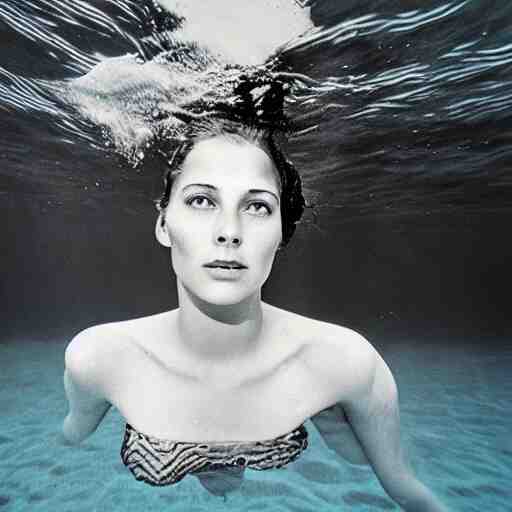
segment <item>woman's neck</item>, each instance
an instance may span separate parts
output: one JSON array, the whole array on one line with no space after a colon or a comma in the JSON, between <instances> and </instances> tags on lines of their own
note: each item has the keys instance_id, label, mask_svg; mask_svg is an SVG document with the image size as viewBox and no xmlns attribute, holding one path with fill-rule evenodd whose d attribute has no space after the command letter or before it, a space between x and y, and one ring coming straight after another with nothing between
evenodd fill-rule
<instances>
[{"instance_id":1,"label":"woman's neck","mask_svg":"<svg viewBox=\"0 0 512 512\"><path fill-rule=\"evenodd\" d=\"M256 294L239 303L227 306L220 306L208 303L193 295L178 281L178 291L179 305L176 318L177 341L184 352L191 357L204 362L213 364L241 360L253 354L260 345L264 325L262 304L260 295Z\"/></svg>"}]
</instances>

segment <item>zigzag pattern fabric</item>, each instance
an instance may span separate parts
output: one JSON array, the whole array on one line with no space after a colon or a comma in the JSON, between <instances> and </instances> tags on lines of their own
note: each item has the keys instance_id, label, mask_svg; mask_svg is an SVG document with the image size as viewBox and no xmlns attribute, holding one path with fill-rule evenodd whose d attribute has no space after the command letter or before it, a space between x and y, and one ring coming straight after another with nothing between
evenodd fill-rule
<instances>
[{"instance_id":1,"label":"zigzag pattern fabric","mask_svg":"<svg viewBox=\"0 0 512 512\"><path fill-rule=\"evenodd\" d=\"M163 486L177 483L190 473L196 473L229 467L247 468L261 470L279 468L295 460L308 447L308 433L303 424L293 431L273 439L254 442L198 443L166 440L147 435L137 431L127 423L121 451L121 459L137 480L156 486Z\"/></svg>"}]
</instances>

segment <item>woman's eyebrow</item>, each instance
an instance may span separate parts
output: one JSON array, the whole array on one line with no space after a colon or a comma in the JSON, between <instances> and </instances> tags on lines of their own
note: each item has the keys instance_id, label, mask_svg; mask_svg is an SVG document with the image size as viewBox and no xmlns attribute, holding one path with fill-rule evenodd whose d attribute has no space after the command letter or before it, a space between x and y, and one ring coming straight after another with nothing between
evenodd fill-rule
<instances>
[{"instance_id":1,"label":"woman's eyebrow","mask_svg":"<svg viewBox=\"0 0 512 512\"><path fill-rule=\"evenodd\" d=\"M195 186L203 187L216 191L218 191L217 187L214 186L210 184L198 183L192 183L185 186L184 186L182 190L185 191L187 188ZM248 193L252 194L261 193L267 193L273 196L279 204L279 199L276 194L268 190L264 189L249 189Z\"/></svg>"},{"instance_id":2,"label":"woman's eyebrow","mask_svg":"<svg viewBox=\"0 0 512 512\"><path fill-rule=\"evenodd\" d=\"M190 183L192 184L188 184L181 189L184 190L185 190L190 187L195 186L203 187L208 188L213 190L217 190L218 189L214 186L210 184L196 183Z\"/></svg>"}]
</instances>

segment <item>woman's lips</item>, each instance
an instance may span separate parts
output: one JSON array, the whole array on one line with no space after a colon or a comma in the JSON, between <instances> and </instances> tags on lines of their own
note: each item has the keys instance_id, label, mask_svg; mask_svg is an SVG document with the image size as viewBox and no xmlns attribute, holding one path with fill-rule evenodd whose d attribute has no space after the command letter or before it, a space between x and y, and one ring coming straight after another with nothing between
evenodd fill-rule
<instances>
[{"instance_id":1,"label":"woman's lips","mask_svg":"<svg viewBox=\"0 0 512 512\"><path fill-rule=\"evenodd\" d=\"M205 267L210 275L216 279L225 280L237 280L246 269L247 268L233 267L211 266L206 265Z\"/></svg>"},{"instance_id":2,"label":"woman's lips","mask_svg":"<svg viewBox=\"0 0 512 512\"><path fill-rule=\"evenodd\" d=\"M236 260L215 260L203 266L205 266L211 268L218 268L216 267L228 269L237 268L247 268L245 265L240 262Z\"/></svg>"},{"instance_id":3,"label":"woman's lips","mask_svg":"<svg viewBox=\"0 0 512 512\"><path fill-rule=\"evenodd\" d=\"M243 266L239 265L204 265L208 268L214 268L233 269L239 269L244 268Z\"/></svg>"}]
</instances>

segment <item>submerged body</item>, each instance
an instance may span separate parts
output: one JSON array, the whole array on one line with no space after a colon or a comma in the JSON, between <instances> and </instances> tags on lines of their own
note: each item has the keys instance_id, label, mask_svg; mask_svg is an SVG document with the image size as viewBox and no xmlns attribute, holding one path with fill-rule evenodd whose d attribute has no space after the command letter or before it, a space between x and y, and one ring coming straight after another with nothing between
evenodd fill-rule
<instances>
[{"instance_id":1,"label":"submerged body","mask_svg":"<svg viewBox=\"0 0 512 512\"><path fill-rule=\"evenodd\" d=\"M152 484L175 483L189 473L198 477L207 489L222 493L240 482L244 468L273 469L292 461L307 447L307 433L301 425L311 417L328 445L352 463L370 463L387 494L412 512L443 512L443 507L413 475L401 447L397 385L388 367L370 343L351 330L273 307L261 300L261 288L270 274L276 254L290 238L302 210L301 181L274 145L271 133L229 124L220 131L216 123L201 127L194 139L175 152L165 182L165 193L160 202L155 234L161 245L171 249L172 266L176 275L179 307L172 311L134 320L92 327L78 335L66 349L65 382L71 408L63 426L66 438L79 442L93 432L111 405L117 408L128 423L122 450L123 459L135 476ZM218 460L211 444L222 445ZM182 450L189 450L193 456L180 459Z\"/></svg>"},{"instance_id":2,"label":"submerged body","mask_svg":"<svg viewBox=\"0 0 512 512\"><path fill-rule=\"evenodd\" d=\"M224 464L209 466L198 462L198 472L193 464L189 472L200 479L204 485L225 491L233 488L236 474L236 486L240 484L244 468L267 469L283 466L296 459L307 446L307 433L303 424L308 419L312 419L328 446L349 462L356 464L368 464L368 460L351 428L343 408L343 401L362 374L361 359L375 353L366 340L354 332L335 325L313 320L263 303L266 336L257 354L252 354L249 360L204 368L181 352L173 342L178 310L133 320L96 326L81 333L68 347L66 354L67 369L74 375L74 385L79 384L81 372L84 385L95 391L96 400L91 400L90 421L81 432L74 432L77 441L93 432L112 404L118 409L127 422L123 447L125 463L129 466L134 452L146 450L139 445L133 451L133 444L142 436L146 447L158 441L162 466L171 466L179 443L223 448ZM278 463L258 468L248 456L244 462L230 459L229 453L250 446L249 452L260 443L268 448L277 439L273 451ZM176 483L186 475L178 471L175 477L163 476L160 480L140 467L132 471L144 481L158 485ZM298 433L302 434L291 450L283 438ZM95 375L83 375L84 368L89 368ZM71 421L68 425L68 437L73 437ZM162 455L162 444L167 443L167 452ZM155 456L151 466L158 462ZM331 361L330 369L325 363Z\"/></svg>"}]
</instances>

